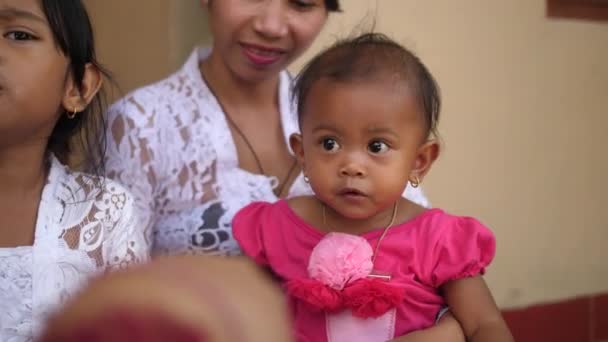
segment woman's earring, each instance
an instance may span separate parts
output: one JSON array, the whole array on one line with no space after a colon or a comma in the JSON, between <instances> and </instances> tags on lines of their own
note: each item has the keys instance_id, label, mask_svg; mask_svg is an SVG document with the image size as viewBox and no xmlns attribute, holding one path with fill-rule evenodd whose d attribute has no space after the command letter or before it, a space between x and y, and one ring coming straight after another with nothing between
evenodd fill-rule
<instances>
[{"instance_id":1,"label":"woman's earring","mask_svg":"<svg viewBox=\"0 0 608 342\"><path fill-rule=\"evenodd\" d=\"M415 179L409 179L409 181L412 187L414 188L418 188L420 184L421 181L420 181L419 177L415 175L415 176L412 177Z\"/></svg>"},{"instance_id":2,"label":"woman's earring","mask_svg":"<svg viewBox=\"0 0 608 342\"><path fill-rule=\"evenodd\" d=\"M68 119L74 119L75 115L76 117L77 110L78 109L74 108L73 112L68 112L67 115Z\"/></svg>"},{"instance_id":3,"label":"woman's earring","mask_svg":"<svg viewBox=\"0 0 608 342\"><path fill-rule=\"evenodd\" d=\"M310 180L309 179L305 174L303 178L306 183L310 183Z\"/></svg>"}]
</instances>

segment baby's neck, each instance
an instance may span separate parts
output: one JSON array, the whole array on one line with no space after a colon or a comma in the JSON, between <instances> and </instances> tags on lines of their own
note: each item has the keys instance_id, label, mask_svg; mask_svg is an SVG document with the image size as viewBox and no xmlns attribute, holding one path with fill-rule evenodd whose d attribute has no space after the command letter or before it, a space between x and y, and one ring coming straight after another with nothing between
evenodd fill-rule
<instances>
[{"instance_id":1,"label":"baby's neck","mask_svg":"<svg viewBox=\"0 0 608 342\"><path fill-rule=\"evenodd\" d=\"M288 200L289 205L296 214L306 222L317 229L325 233L334 232L338 232L356 235L364 234L372 231L385 229L388 226L395 226L408 221L422 212L423 208L406 199L399 199L397 205L394 221L393 216L394 206L392 205L370 217L364 218L349 218L341 215L330 207L323 204L320 200L313 196L295 198ZM323 208L325 205L325 220L323 217Z\"/></svg>"},{"instance_id":2,"label":"baby's neck","mask_svg":"<svg viewBox=\"0 0 608 342\"><path fill-rule=\"evenodd\" d=\"M396 210L397 208L393 205L367 218L351 218L343 216L338 212L323 203L319 202L319 203L322 208L322 220L320 229L326 232L337 232L358 235L364 234L371 231L382 229L395 225L396 221L394 215L398 213Z\"/></svg>"}]
</instances>

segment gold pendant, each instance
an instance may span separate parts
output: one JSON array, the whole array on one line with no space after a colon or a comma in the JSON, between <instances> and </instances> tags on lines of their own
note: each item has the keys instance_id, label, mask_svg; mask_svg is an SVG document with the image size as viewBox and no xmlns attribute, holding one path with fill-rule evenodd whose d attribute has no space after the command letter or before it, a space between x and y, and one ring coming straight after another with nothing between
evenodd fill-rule
<instances>
[{"instance_id":1,"label":"gold pendant","mask_svg":"<svg viewBox=\"0 0 608 342\"><path fill-rule=\"evenodd\" d=\"M381 271L376 270L372 270L372 271L367 277L369 278L381 280L385 281L389 281L391 280L391 276L389 273Z\"/></svg>"}]
</instances>

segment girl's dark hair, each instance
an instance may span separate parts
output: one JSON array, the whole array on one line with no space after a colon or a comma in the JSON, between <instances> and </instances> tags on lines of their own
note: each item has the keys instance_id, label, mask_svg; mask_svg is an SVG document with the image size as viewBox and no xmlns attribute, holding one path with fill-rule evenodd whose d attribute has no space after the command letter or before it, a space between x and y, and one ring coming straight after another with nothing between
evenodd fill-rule
<instances>
[{"instance_id":1,"label":"girl's dark hair","mask_svg":"<svg viewBox=\"0 0 608 342\"><path fill-rule=\"evenodd\" d=\"M340 8L339 0L325 0L325 5L328 11L335 12L337 12L341 11L341 6Z\"/></svg>"},{"instance_id":2,"label":"girl's dark hair","mask_svg":"<svg viewBox=\"0 0 608 342\"><path fill-rule=\"evenodd\" d=\"M58 159L66 164L71 162L72 153L75 149L81 157L81 168L85 171L97 176L103 175L106 142L105 137L106 123L104 117L104 112L108 102L103 86L85 109L77 113L73 119L67 118L68 111L64 109L49 138L47 150L55 154ZM41 0L41 7L47 19L57 47L69 60L69 71L74 82L78 88L82 88L86 65L90 64L99 70L107 80L112 80L109 72L104 69L96 59L94 35L88 14L81 0Z\"/></svg>"},{"instance_id":3,"label":"girl's dark hair","mask_svg":"<svg viewBox=\"0 0 608 342\"><path fill-rule=\"evenodd\" d=\"M297 110L300 121L304 112L308 95L313 85L320 80L328 80L334 82L367 82L371 81L390 82L398 81L404 82L417 98L419 106L423 113L426 129L426 136L436 135L441 103L440 90L434 78L427 68L415 54L402 46L385 35L378 33L366 33L357 37L339 41L312 59L304 68L297 78L295 83L293 97L297 104Z\"/></svg>"}]
</instances>

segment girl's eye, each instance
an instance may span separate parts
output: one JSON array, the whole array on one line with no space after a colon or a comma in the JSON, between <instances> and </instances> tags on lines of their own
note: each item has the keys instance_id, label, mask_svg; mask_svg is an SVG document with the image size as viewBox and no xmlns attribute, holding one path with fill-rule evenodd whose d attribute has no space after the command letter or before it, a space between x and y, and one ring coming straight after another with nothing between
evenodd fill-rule
<instances>
[{"instance_id":1,"label":"girl's eye","mask_svg":"<svg viewBox=\"0 0 608 342\"><path fill-rule=\"evenodd\" d=\"M368 145L368 149L371 153L378 154L384 153L388 151L389 147L387 144L381 141L373 141Z\"/></svg>"},{"instance_id":2,"label":"girl's eye","mask_svg":"<svg viewBox=\"0 0 608 342\"><path fill-rule=\"evenodd\" d=\"M321 143L324 150L331 152L334 152L338 150L340 146L339 145L335 139L329 138L324 138Z\"/></svg>"},{"instance_id":3,"label":"girl's eye","mask_svg":"<svg viewBox=\"0 0 608 342\"><path fill-rule=\"evenodd\" d=\"M8 39L19 41L32 40L34 39L34 36L26 32L20 31L13 31L6 33L4 36Z\"/></svg>"}]
</instances>

